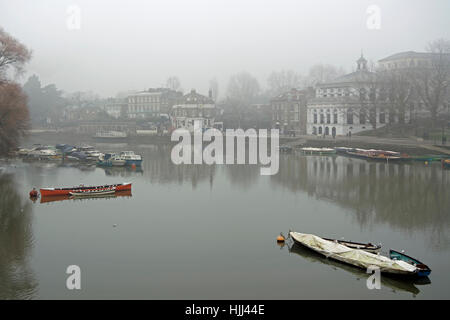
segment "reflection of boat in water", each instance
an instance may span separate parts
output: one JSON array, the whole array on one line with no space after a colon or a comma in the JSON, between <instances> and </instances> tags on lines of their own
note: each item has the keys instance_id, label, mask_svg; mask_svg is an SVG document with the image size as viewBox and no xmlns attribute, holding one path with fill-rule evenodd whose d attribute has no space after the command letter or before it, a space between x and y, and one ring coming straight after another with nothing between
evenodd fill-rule
<instances>
[{"instance_id":1,"label":"reflection of boat in water","mask_svg":"<svg viewBox=\"0 0 450 320\"><path fill-rule=\"evenodd\" d=\"M129 166L125 166L121 167L103 167L101 168L105 171L105 175L110 176L130 177L136 174L143 174L143 170L141 166L138 166L134 168Z\"/></svg>"},{"instance_id":2,"label":"reflection of boat in water","mask_svg":"<svg viewBox=\"0 0 450 320\"><path fill-rule=\"evenodd\" d=\"M61 201L70 200L77 201L75 200L81 201L91 199L106 199L122 197L131 197L132 195L131 191L120 191L122 192L117 192L110 194L103 195L99 195L88 197L89 196L79 197L67 195L61 196L51 196L41 197L40 202L41 203L47 203Z\"/></svg>"},{"instance_id":3,"label":"reflection of boat in water","mask_svg":"<svg viewBox=\"0 0 450 320\"><path fill-rule=\"evenodd\" d=\"M289 253L294 253L311 262L315 262L322 263L331 267L336 270L343 270L356 276L358 280L361 279L367 279L370 275L362 270L327 258L297 243L294 243L288 247ZM399 291L407 292L417 296L420 292L420 289L415 286L418 285L424 285L432 283L428 278L404 278L400 279L397 277L385 274L380 278L382 287L384 286L393 290L394 292Z\"/></svg>"}]
</instances>

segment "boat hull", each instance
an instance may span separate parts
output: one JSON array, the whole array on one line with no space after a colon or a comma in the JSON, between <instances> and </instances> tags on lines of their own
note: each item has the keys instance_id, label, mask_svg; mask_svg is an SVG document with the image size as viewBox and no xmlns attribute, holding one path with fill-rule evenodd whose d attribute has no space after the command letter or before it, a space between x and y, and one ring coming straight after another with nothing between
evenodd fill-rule
<instances>
[{"instance_id":1,"label":"boat hull","mask_svg":"<svg viewBox=\"0 0 450 320\"><path fill-rule=\"evenodd\" d=\"M389 254L390 258L396 260L401 260L414 265L418 268L417 276L422 277L426 277L430 275L431 273L431 269L420 261L405 254L401 252L391 249L390 248Z\"/></svg>"},{"instance_id":2,"label":"boat hull","mask_svg":"<svg viewBox=\"0 0 450 320\"><path fill-rule=\"evenodd\" d=\"M41 196L45 197L46 196L66 196L70 195L70 193L95 191L110 190L112 189L119 192L122 191L131 191L131 183L121 183L123 184L118 184L99 186L82 186L67 188L41 188L40 190Z\"/></svg>"}]
</instances>

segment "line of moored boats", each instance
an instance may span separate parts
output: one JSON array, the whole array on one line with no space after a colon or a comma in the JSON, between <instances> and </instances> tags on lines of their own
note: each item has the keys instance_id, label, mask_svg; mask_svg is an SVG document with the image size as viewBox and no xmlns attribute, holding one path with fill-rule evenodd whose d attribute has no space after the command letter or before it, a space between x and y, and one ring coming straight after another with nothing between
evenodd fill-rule
<instances>
[{"instance_id":1,"label":"line of moored boats","mask_svg":"<svg viewBox=\"0 0 450 320\"><path fill-rule=\"evenodd\" d=\"M336 155L336 154L368 160L375 160L388 162L391 161L420 161L424 162L441 161L443 166L443 167L450 168L450 155L428 155L414 156L399 152L386 150L354 148L348 147L321 148L315 147L302 147L297 150L306 155ZM280 146L280 152L290 152L294 149L290 146Z\"/></svg>"},{"instance_id":2,"label":"line of moored boats","mask_svg":"<svg viewBox=\"0 0 450 320\"><path fill-rule=\"evenodd\" d=\"M66 144L57 144L56 146L52 146L36 144L29 148L20 148L16 154L21 157L28 160L67 161L86 162L95 163L99 166L109 167L114 166L140 166L142 162L142 157L132 151L122 151L117 153L113 152L103 153L91 146L74 146Z\"/></svg>"}]
</instances>

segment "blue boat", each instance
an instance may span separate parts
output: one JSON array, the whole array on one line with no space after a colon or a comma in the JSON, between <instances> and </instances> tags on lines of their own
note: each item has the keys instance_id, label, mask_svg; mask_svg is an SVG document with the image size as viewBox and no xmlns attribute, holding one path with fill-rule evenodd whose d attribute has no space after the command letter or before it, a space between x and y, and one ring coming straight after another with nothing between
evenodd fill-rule
<instances>
[{"instance_id":1,"label":"blue boat","mask_svg":"<svg viewBox=\"0 0 450 320\"><path fill-rule=\"evenodd\" d=\"M399 260L404 261L412 265L413 265L418 269L417 276L422 277L426 277L430 275L431 271L429 267L418 260L407 255L401 252L395 251L397 250L390 249L389 254L391 259L394 260Z\"/></svg>"}]
</instances>

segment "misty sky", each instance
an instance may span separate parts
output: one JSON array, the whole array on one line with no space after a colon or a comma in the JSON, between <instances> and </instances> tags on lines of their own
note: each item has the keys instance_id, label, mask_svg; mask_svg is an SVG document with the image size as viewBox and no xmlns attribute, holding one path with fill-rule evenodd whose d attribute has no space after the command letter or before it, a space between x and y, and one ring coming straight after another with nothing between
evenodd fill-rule
<instances>
[{"instance_id":1,"label":"misty sky","mask_svg":"<svg viewBox=\"0 0 450 320\"><path fill-rule=\"evenodd\" d=\"M376 61L396 52L412 50L423 51L428 42L441 37L450 39L450 0L371 0L324 0L304 1L228 0L220 1L208 0L120 1L104 0L86 1L0 0L0 26L33 50L33 58L27 67L27 73L21 79L22 83L29 74L37 73L43 84L53 83L65 91L93 91L104 97L115 96L117 92L163 86L168 76L177 75L185 92L193 88L207 95L210 78L216 77L219 82L219 93L223 98L229 76L244 70L256 76L263 87L271 70L291 69L304 74L313 64L322 63L345 67L345 71L352 71L362 49L368 60ZM381 29L369 30L366 23L369 16L366 12L369 5L377 5L381 10ZM67 8L76 4L81 10L81 29L71 30L67 27Z\"/></svg>"}]
</instances>

